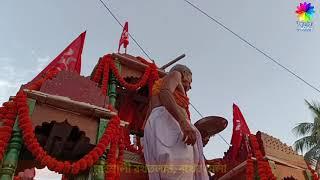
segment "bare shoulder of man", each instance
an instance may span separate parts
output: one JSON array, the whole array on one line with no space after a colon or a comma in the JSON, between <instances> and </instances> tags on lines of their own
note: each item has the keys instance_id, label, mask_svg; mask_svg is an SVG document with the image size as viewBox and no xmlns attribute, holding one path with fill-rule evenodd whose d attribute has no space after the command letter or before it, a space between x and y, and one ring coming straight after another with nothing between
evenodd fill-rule
<instances>
[{"instance_id":1,"label":"bare shoulder of man","mask_svg":"<svg viewBox=\"0 0 320 180\"><path fill-rule=\"evenodd\" d=\"M172 92L174 92L176 88L179 84L181 81L181 73L176 71L173 71L169 73L164 79L164 81L162 85L161 89L167 89L171 91Z\"/></svg>"}]
</instances>

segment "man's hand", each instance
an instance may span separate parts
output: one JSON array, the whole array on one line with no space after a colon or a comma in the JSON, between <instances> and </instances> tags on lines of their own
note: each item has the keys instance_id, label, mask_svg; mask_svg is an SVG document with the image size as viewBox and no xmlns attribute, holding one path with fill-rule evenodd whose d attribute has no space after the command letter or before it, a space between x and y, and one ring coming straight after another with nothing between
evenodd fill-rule
<instances>
[{"instance_id":1,"label":"man's hand","mask_svg":"<svg viewBox=\"0 0 320 180\"><path fill-rule=\"evenodd\" d=\"M182 122L184 123L180 123L180 126L183 133L183 138L182 140L188 145L194 145L196 141L196 132L191 126L191 125L186 122Z\"/></svg>"}]
</instances>

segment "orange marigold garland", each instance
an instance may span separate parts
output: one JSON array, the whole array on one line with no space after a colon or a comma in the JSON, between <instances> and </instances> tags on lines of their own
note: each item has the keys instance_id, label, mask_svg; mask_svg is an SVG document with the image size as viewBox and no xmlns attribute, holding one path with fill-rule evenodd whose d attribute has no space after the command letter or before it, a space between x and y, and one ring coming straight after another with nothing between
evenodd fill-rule
<instances>
[{"instance_id":1,"label":"orange marigold garland","mask_svg":"<svg viewBox=\"0 0 320 180\"><path fill-rule=\"evenodd\" d=\"M134 84L127 83L121 76L113 61L112 60L111 62L109 58L110 67L113 73L120 84L127 89L131 91L134 91L141 87L145 86L149 78L149 76L151 72L151 68L147 68L145 72L141 78L140 81Z\"/></svg>"},{"instance_id":2,"label":"orange marigold garland","mask_svg":"<svg viewBox=\"0 0 320 180\"><path fill-rule=\"evenodd\" d=\"M3 108L2 106L0 110L0 114L2 125L1 127L0 125L0 162L2 161L3 157L12 134L13 126L15 121L16 115L16 110L14 102L7 102L3 103Z\"/></svg>"},{"instance_id":3,"label":"orange marigold garland","mask_svg":"<svg viewBox=\"0 0 320 180\"><path fill-rule=\"evenodd\" d=\"M29 110L27 104L27 99L25 94L23 91L19 91L14 99L14 102L8 102L4 104L4 107L0 108L0 119L3 124L0 128L0 160L2 160L6 147L10 139L17 112L18 110L19 126L21 129L24 142L27 148L41 165L46 166L51 170L64 175L71 174L77 174L81 171L86 170L94 164L104 152L111 139L119 139L120 132L119 127L120 120L118 116L116 116L112 119L99 142L95 148L78 161L71 163L67 161L59 161L47 154L47 152L41 147L36 138L29 115ZM101 80L103 72L102 92L107 95L107 87L109 76L109 69L111 69L121 85L130 90L135 90L146 85L148 82L149 88L151 88L155 80L159 79L156 65L150 63L148 67L138 83L134 84L129 84L122 78L111 57L111 55L107 55L99 62L95 75L94 73L93 81L98 82ZM119 178L119 168L122 164L123 160L123 151L125 147L124 136L121 132L121 139L112 143L108 159L111 164L118 166L117 171L105 173L107 179ZM32 90L39 90L44 82L49 79L52 79L59 71L56 69L51 69L46 75L27 87L25 88ZM116 160L116 152L115 148L119 144L119 156ZM19 177L15 177L16 180Z\"/></svg>"},{"instance_id":4,"label":"orange marigold garland","mask_svg":"<svg viewBox=\"0 0 320 180\"><path fill-rule=\"evenodd\" d=\"M119 143L119 150L117 162L117 166L116 179L120 179L120 172L123 166L123 159L125 146L124 139L124 134L123 132L124 128L121 128L121 133Z\"/></svg>"},{"instance_id":5,"label":"orange marigold garland","mask_svg":"<svg viewBox=\"0 0 320 180\"><path fill-rule=\"evenodd\" d=\"M101 58L98 63L97 68L96 67L95 73L92 80L97 83L99 83L99 82L101 79L104 66L104 64L105 64L103 59Z\"/></svg>"},{"instance_id":6,"label":"orange marigold garland","mask_svg":"<svg viewBox=\"0 0 320 180\"><path fill-rule=\"evenodd\" d=\"M88 169L90 167L96 162L106 149L111 139L118 139L118 135L117 132L119 128L120 120L118 116L116 116L111 120L102 137L96 147L93 148L89 153L79 160L75 162L71 163L67 161L62 162L57 160L49 155L47 153L40 145L37 140L35 136L31 121L29 115L29 110L27 107L27 102L26 96L24 92L20 91L17 95L15 99L18 108L19 126L22 131L23 139L27 148L33 155L43 166L47 166L49 170L51 170L61 174L77 174L81 171Z\"/></svg>"},{"instance_id":7,"label":"orange marigold garland","mask_svg":"<svg viewBox=\"0 0 320 180\"><path fill-rule=\"evenodd\" d=\"M266 160L263 159L263 156L261 152L260 147L257 140L255 135L250 134L249 138L250 138L251 145L253 150L253 152L257 160L258 175L260 178L260 180L276 180L276 178L273 174L271 170L271 168L269 164Z\"/></svg>"},{"instance_id":8,"label":"orange marigold garland","mask_svg":"<svg viewBox=\"0 0 320 180\"><path fill-rule=\"evenodd\" d=\"M253 180L254 178L254 162L252 158L252 156L250 153L247 160L246 173L246 180Z\"/></svg>"},{"instance_id":9,"label":"orange marigold garland","mask_svg":"<svg viewBox=\"0 0 320 180\"><path fill-rule=\"evenodd\" d=\"M151 64L150 63L151 72L148 84L149 92L149 97L153 96L152 95L152 88L155 81L159 79L159 75L157 69L157 67L155 63Z\"/></svg>"},{"instance_id":10,"label":"orange marigold garland","mask_svg":"<svg viewBox=\"0 0 320 180\"><path fill-rule=\"evenodd\" d=\"M105 179L111 178L109 179L115 179L116 175L117 168L116 161L117 142L119 140L115 139L112 139L114 140L111 140L110 148L107 157L107 163L106 168Z\"/></svg>"},{"instance_id":11,"label":"orange marigold garland","mask_svg":"<svg viewBox=\"0 0 320 180\"><path fill-rule=\"evenodd\" d=\"M27 148L41 165L46 166L51 170L64 175L69 174L77 174L81 171L85 170L92 166L96 162L106 149L111 139L119 139L120 133L119 128L120 120L118 116L116 116L112 119L99 142L96 147L81 159L73 163L66 161L59 161L47 154L47 152L41 147L36 138L29 115L29 110L27 104L27 97L23 91L19 91L13 101L4 103L0 110L0 118L3 125L0 128L0 161L2 160L6 148L11 137L13 127L17 113L18 111L19 122L19 126L21 129L24 142ZM55 69L50 71L43 77L27 87L25 88L32 90L39 90L45 81L54 77L59 71ZM123 138L122 138L122 143L119 144L119 157L117 162L115 162L115 151L110 153L109 157L112 161L113 164L121 164L123 160L123 151L124 147L123 143ZM106 63L101 63L98 68L98 72L93 80L99 81L99 71L101 71L101 65L104 65L106 70L109 69ZM108 73L104 71L104 76L106 77ZM109 179L115 176L105 176ZM17 175L14 179L20 179ZM107 84L107 77L106 79L104 84ZM113 146L117 145L115 142Z\"/></svg>"},{"instance_id":12,"label":"orange marigold garland","mask_svg":"<svg viewBox=\"0 0 320 180\"><path fill-rule=\"evenodd\" d=\"M92 80L98 83L101 79L103 74L105 76L107 75L105 74L111 70L120 84L127 89L131 91L137 90L139 88L144 86L148 83L152 84L157 78L158 80L158 74L156 65L151 63L146 65L148 65L148 67L138 82L134 84L127 83L121 76L110 54L106 55L105 55L99 63L96 71ZM109 78L103 78L106 80Z\"/></svg>"},{"instance_id":13,"label":"orange marigold garland","mask_svg":"<svg viewBox=\"0 0 320 180\"><path fill-rule=\"evenodd\" d=\"M101 88L103 94L106 95L108 94L108 86L109 76L110 70L114 74L119 83L128 90L133 91L137 90L141 87L146 86L148 83L149 92L149 96L153 95L152 94L152 88L155 81L159 79L159 75L157 69L157 67L155 63L150 63L140 57L136 58L148 66L144 73L138 82L134 84L127 83L121 76L113 60L112 56L109 53L99 60L95 73L93 76L93 80L97 83L101 82L101 78L102 80ZM141 148L137 150L132 146L130 142L130 138L128 133L124 132L125 133L124 138L124 142L125 148L129 151L139 153L141 153Z\"/></svg>"}]
</instances>

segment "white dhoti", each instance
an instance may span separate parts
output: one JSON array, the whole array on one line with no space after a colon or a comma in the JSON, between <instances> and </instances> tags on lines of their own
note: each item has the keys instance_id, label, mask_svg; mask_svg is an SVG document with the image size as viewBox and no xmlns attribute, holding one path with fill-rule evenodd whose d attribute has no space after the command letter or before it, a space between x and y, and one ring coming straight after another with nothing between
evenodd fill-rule
<instances>
[{"instance_id":1,"label":"white dhoti","mask_svg":"<svg viewBox=\"0 0 320 180\"><path fill-rule=\"evenodd\" d=\"M153 109L148 119L144 129L144 139L143 137L144 154L149 176L149 180L199 180L208 180L209 178L207 172L203 155L203 147L200 133L192 124L191 126L196 130L197 140L194 145L186 145L182 140L183 134L178 123L171 114L167 111L165 107L161 106Z\"/></svg>"}]
</instances>

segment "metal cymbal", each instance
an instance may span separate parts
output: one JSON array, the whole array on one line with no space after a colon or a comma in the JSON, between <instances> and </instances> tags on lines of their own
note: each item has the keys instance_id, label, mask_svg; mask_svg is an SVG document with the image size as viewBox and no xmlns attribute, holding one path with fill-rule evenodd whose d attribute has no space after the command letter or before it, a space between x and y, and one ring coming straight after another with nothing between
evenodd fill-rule
<instances>
[{"instance_id":1,"label":"metal cymbal","mask_svg":"<svg viewBox=\"0 0 320 180\"><path fill-rule=\"evenodd\" d=\"M214 135L220 132L226 128L228 124L228 122L225 118L217 116L208 116L199 120L194 124L200 132L201 131L206 131L209 135L210 136Z\"/></svg>"}]
</instances>

